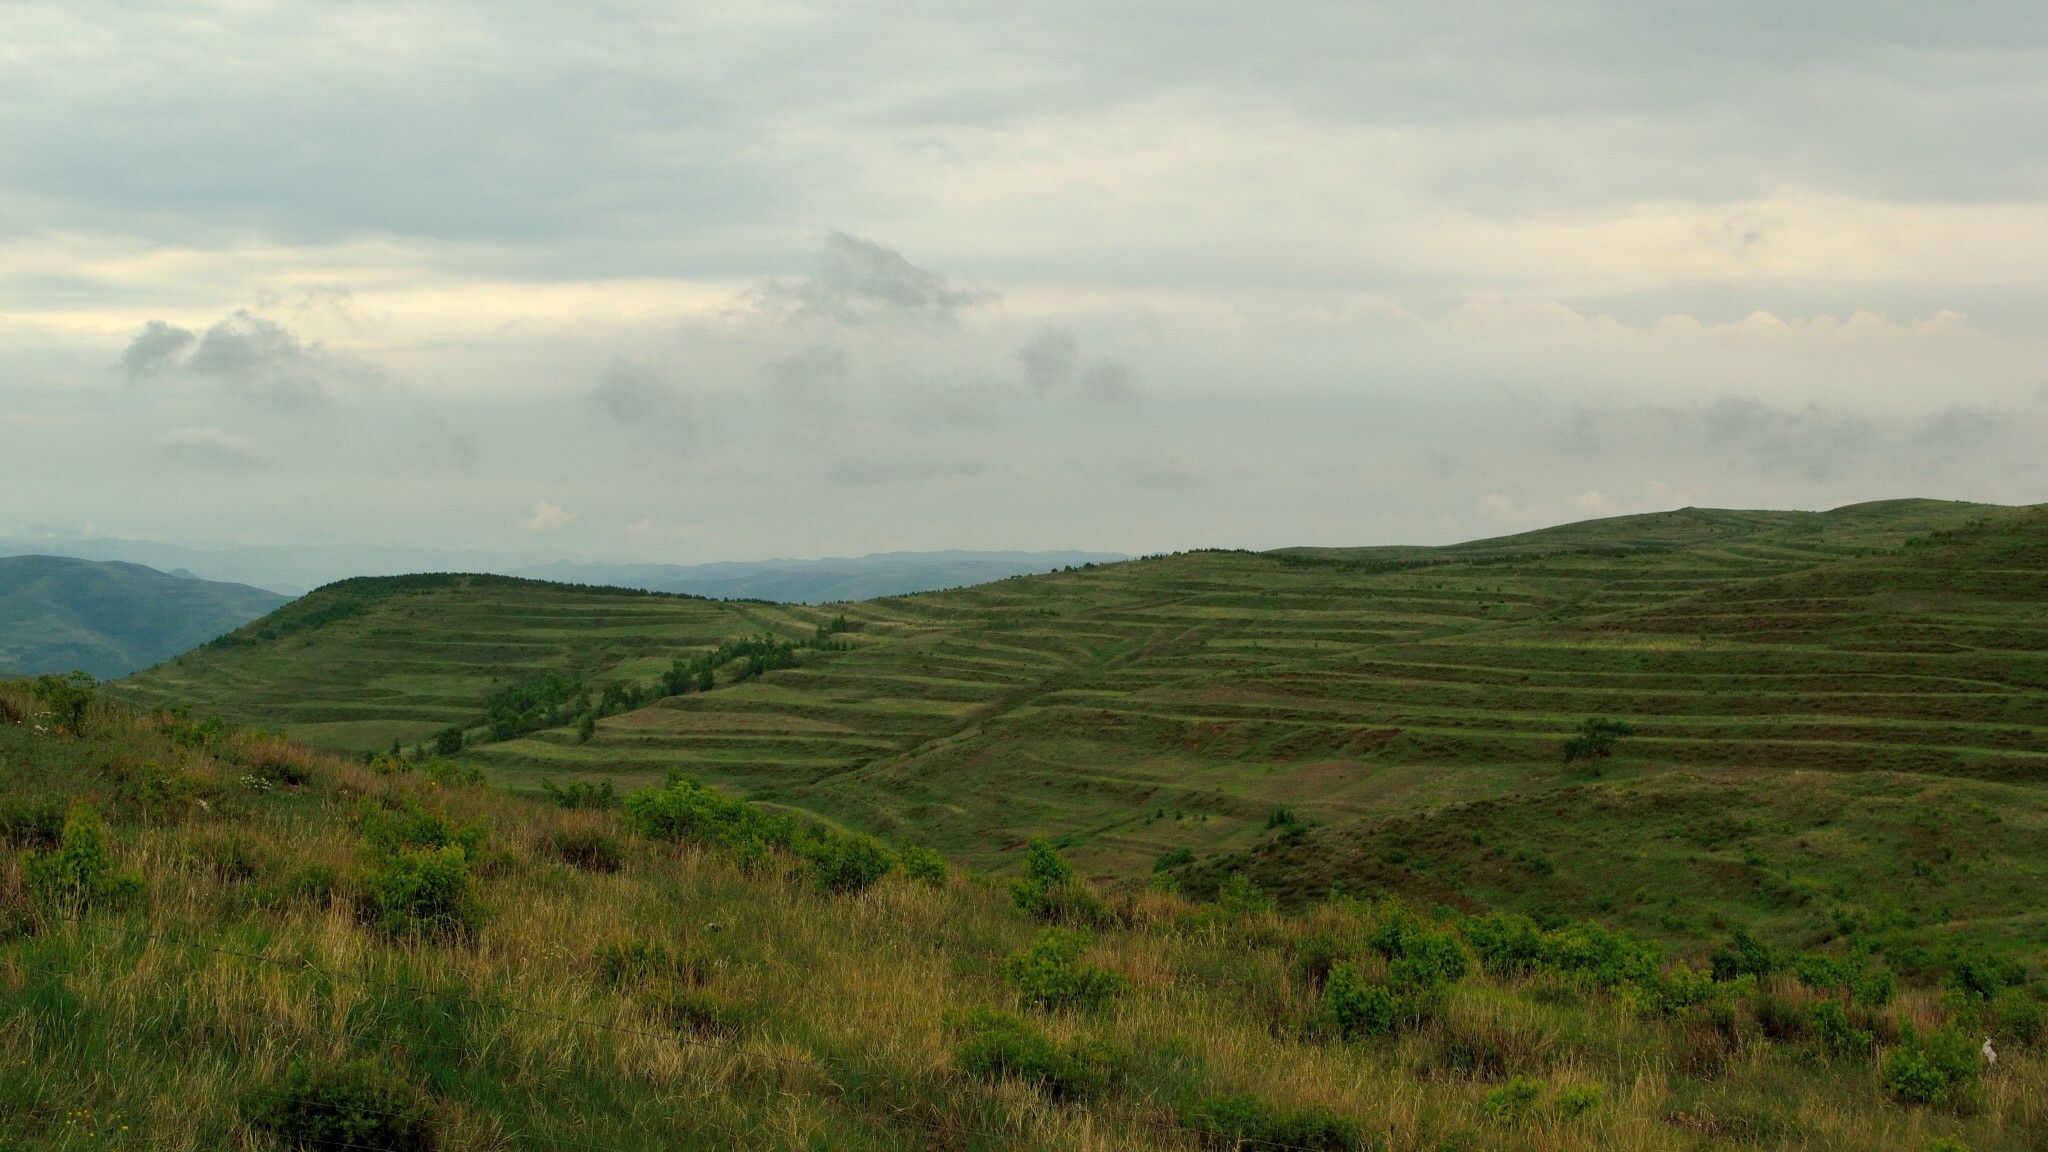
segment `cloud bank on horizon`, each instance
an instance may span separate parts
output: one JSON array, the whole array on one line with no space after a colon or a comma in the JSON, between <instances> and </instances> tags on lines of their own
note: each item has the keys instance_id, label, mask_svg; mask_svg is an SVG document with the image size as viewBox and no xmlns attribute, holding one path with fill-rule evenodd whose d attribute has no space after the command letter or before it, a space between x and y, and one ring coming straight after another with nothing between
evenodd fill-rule
<instances>
[{"instance_id":1,"label":"cloud bank on horizon","mask_svg":"<svg viewBox=\"0 0 2048 1152\"><path fill-rule=\"evenodd\" d=\"M114 534L302 543L354 539L683 561L924 548L1166 548L1441 541L1680 503L1811 508L1904 494L2032 503L2048 493L2048 12L2031 3L1650 6L1481 0L1408 12L1322 4L673 4L199 3L100 10L17 2L0 78L0 472L13 525L92 523Z\"/></svg>"}]
</instances>

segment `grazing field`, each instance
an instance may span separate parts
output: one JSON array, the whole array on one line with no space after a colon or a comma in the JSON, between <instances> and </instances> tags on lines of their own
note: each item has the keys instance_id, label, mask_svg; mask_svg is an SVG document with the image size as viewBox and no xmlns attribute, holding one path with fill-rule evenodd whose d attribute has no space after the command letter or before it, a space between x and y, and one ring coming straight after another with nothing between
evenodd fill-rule
<instances>
[{"instance_id":1,"label":"grazing field","mask_svg":"<svg viewBox=\"0 0 2048 1152\"><path fill-rule=\"evenodd\" d=\"M1339 897L1290 913L1238 878L1201 904L1162 888L1100 895L1041 841L1015 883L951 872L933 857L772 813L681 780L626 797L513 795L456 761L338 758L225 724L110 707L73 681L0 684L0 1147L30 1149L440 1150L869 1149L1390 1152L1827 1148L1879 1152L2027 1152L2048 1144L2048 1080L2039 967L1965 948L1903 968L1861 927L1800 947L1720 932L1710 964L1678 963L1638 936L1577 921L1427 911L1393 899ZM1967 812L1990 785L1959 777L1929 801ZM1904 799L1902 777L1856 777L1857 799ZM1498 836L1534 814L1512 809L1485 829ZM1793 788L1781 815L1816 801Z\"/></svg>"},{"instance_id":2,"label":"grazing field","mask_svg":"<svg viewBox=\"0 0 2048 1152\"><path fill-rule=\"evenodd\" d=\"M843 610L845 650L805 650L796 666L604 718L585 741L571 724L465 748L463 758L518 786L605 780L625 789L679 768L739 793L890 837L923 841L977 868L1007 865L1028 836L1051 836L1100 880L1144 878L1165 857L1197 888L1241 867L1292 901L1329 890L1394 891L1437 903L1613 917L1680 948L1702 948L1725 923L1750 923L1786 941L1830 933L1839 919L1884 924L1913 946L1934 947L1949 933L2042 947L2040 786L2048 776L2048 519L2040 511L1900 500L1821 513L1689 511L1598 521L1451 548L1189 553L814 611L755 605L627 599L547 586L392 593L342 622L196 654L123 684L130 700L194 703L341 747L373 748L476 715L492 677L550 665L651 680L674 657L757 631L799 640ZM1629 725L1607 756L1565 764L1562 749L1585 720L1601 716ZM287 611L317 611L325 590Z\"/></svg>"}]
</instances>

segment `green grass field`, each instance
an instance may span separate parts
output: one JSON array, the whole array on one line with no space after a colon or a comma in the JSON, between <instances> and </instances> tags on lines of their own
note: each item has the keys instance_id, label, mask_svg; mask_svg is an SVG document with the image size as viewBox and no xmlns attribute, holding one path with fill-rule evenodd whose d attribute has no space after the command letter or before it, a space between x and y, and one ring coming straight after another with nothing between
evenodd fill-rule
<instances>
[{"instance_id":1,"label":"green grass field","mask_svg":"<svg viewBox=\"0 0 2048 1152\"><path fill-rule=\"evenodd\" d=\"M543 667L650 679L673 658L752 632L799 638L843 608L851 650L805 653L801 666L607 718L586 744L568 726L468 748L463 757L520 787L580 778L634 786L677 768L740 793L891 837L925 842L974 867L1002 867L1030 835L1052 836L1098 879L1136 879L1179 848L1203 858L1190 883L1249 867L1269 889L1303 900L1337 885L1451 904L1615 917L1681 947L1700 948L1726 922L1753 923L1787 940L1825 933L1841 918L1881 921L1926 946L1953 932L2039 949L2048 937L2037 907L2044 863L2038 790L2048 775L2048 517L2037 510L1899 500L1820 513L1688 511L1597 521L1450 548L1198 552L819 610L612 595L556 586L473 580L389 591L338 622L192 654L122 684L125 699L194 705L342 749L371 749L466 720L492 685ZM1600 715L1634 726L1597 770L1561 762L1575 725ZM1308 832L1267 826L1283 806ZM315 613L326 589L285 611ZM1953 825L1924 827L1927 806Z\"/></svg>"}]
</instances>

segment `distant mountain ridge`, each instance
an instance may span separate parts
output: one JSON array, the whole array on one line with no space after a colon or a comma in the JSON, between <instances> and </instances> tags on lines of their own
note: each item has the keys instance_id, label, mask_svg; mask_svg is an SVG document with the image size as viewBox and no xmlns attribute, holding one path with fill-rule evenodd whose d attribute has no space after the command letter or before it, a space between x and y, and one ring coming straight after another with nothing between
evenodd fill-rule
<instances>
[{"instance_id":1,"label":"distant mountain ridge","mask_svg":"<svg viewBox=\"0 0 2048 1152\"><path fill-rule=\"evenodd\" d=\"M250 585L291 596L347 578L442 572L474 572L685 593L710 597L817 603L931 591L1056 570L1066 566L1127 559L1119 553L1072 551L898 551L857 557L720 562L689 565L578 560L540 554L348 544L256 546L124 539L49 529L31 529L15 536L0 536L0 555L33 554L138 564L171 574Z\"/></svg>"},{"instance_id":2,"label":"distant mountain ridge","mask_svg":"<svg viewBox=\"0 0 2048 1152\"><path fill-rule=\"evenodd\" d=\"M982 552L952 550L933 552L890 552L859 557L712 563L688 565L559 562L522 569L511 574L570 583L620 586L725 599L759 599L787 603L812 604L863 600L974 585L1019 576L1126 559L1122 554L1072 551L1040 552Z\"/></svg>"},{"instance_id":3,"label":"distant mountain ridge","mask_svg":"<svg viewBox=\"0 0 2048 1152\"><path fill-rule=\"evenodd\" d=\"M105 680L152 666L286 604L288 597L254 587L169 574L139 564L95 561L63 556L28 555L0 557L0 672L39 673L81 669Z\"/></svg>"}]
</instances>

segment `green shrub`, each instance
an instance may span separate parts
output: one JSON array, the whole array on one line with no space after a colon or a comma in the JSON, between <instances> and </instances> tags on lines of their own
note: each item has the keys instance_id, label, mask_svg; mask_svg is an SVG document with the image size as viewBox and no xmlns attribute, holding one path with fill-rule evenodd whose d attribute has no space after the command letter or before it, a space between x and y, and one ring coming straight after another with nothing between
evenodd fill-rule
<instances>
[{"instance_id":1,"label":"green shrub","mask_svg":"<svg viewBox=\"0 0 2048 1152\"><path fill-rule=\"evenodd\" d=\"M1392 1035L1398 1023L1399 1007L1392 992L1384 986L1368 982L1354 965L1344 964L1331 969L1324 986L1323 1009L1336 1034L1344 1038Z\"/></svg>"},{"instance_id":2,"label":"green shrub","mask_svg":"<svg viewBox=\"0 0 2048 1152\"><path fill-rule=\"evenodd\" d=\"M1710 959L1715 980L1723 982L1731 981L1745 975L1761 978L1777 970L1780 965L1776 956L1768 946L1755 939L1745 930L1738 928L1734 932L1730 941L1715 952Z\"/></svg>"},{"instance_id":3,"label":"green shrub","mask_svg":"<svg viewBox=\"0 0 2048 1152\"><path fill-rule=\"evenodd\" d=\"M896 857L886 846L871 836L827 829L807 838L800 844L799 853L809 866L815 883L825 891L849 894L864 891L896 867Z\"/></svg>"},{"instance_id":4,"label":"green shrub","mask_svg":"<svg viewBox=\"0 0 2048 1152\"><path fill-rule=\"evenodd\" d=\"M1051 1010L1094 1010L1122 993L1128 984L1121 975L1084 962L1081 958L1091 941L1086 933L1060 928L1042 930L1030 946L1006 959L1000 968L1005 979L1027 1004Z\"/></svg>"},{"instance_id":5,"label":"green shrub","mask_svg":"<svg viewBox=\"0 0 2048 1152\"><path fill-rule=\"evenodd\" d=\"M291 872L274 889L270 902L274 904L300 903L316 907L324 907L332 901L339 887L339 881L333 869L323 864L306 864Z\"/></svg>"},{"instance_id":6,"label":"green shrub","mask_svg":"<svg viewBox=\"0 0 2048 1152\"><path fill-rule=\"evenodd\" d=\"M65 807L60 796L46 793L35 795L11 795L0 798L0 839L16 847L44 849L53 848L60 843L66 816Z\"/></svg>"},{"instance_id":7,"label":"green shrub","mask_svg":"<svg viewBox=\"0 0 2048 1152\"><path fill-rule=\"evenodd\" d=\"M1563 758L1566 765L1582 759L1597 762L1610 757L1619 738L1634 733L1632 726L1624 721L1602 718L1588 718L1580 723L1575 735L1567 739L1563 747Z\"/></svg>"},{"instance_id":8,"label":"green shrub","mask_svg":"<svg viewBox=\"0 0 2048 1152\"><path fill-rule=\"evenodd\" d=\"M1163 872L1192 863L1195 857L1191 849L1185 846L1180 846L1160 854L1156 859L1152 869L1155 873Z\"/></svg>"},{"instance_id":9,"label":"green shrub","mask_svg":"<svg viewBox=\"0 0 2048 1152\"><path fill-rule=\"evenodd\" d=\"M1390 961L1390 982L1429 988L1444 986L1462 979L1469 971L1469 961L1456 933L1446 930L1437 930L1411 913L1397 909L1377 927L1368 940L1369 947Z\"/></svg>"},{"instance_id":10,"label":"green shrub","mask_svg":"<svg viewBox=\"0 0 2048 1152\"><path fill-rule=\"evenodd\" d=\"M1866 1057L1871 1050L1873 1038L1870 1032L1856 1028L1846 1012L1839 1003L1833 1000L1823 1000L1813 1004L1808 1013L1809 1030L1815 1047L1828 1058L1851 1059Z\"/></svg>"},{"instance_id":11,"label":"green shrub","mask_svg":"<svg viewBox=\"0 0 2048 1152\"><path fill-rule=\"evenodd\" d=\"M695 842L725 848L743 857L758 856L771 847L789 847L798 830L794 820L772 817L744 801L731 799L684 776L675 775L663 787L638 790L625 796L623 803L629 825L636 833L654 839Z\"/></svg>"},{"instance_id":12,"label":"green shrub","mask_svg":"<svg viewBox=\"0 0 2048 1152\"><path fill-rule=\"evenodd\" d=\"M55 849L47 852L31 848L22 856L23 888L31 903L46 910L75 914L91 907L121 904L136 897L143 888L139 874L117 872L107 841L107 831L96 809L82 803L71 807Z\"/></svg>"},{"instance_id":13,"label":"green shrub","mask_svg":"<svg viewBox=\"0 0 2048 1152\"><path fill-rule=\"evenodd\" d=\"M565 787L557 785L551 780L543 780L541 788L554 804L565 809L603 809L615 806L619 800L610 781L602 781L595 785L583 780L573 781Z\"/></svg>"},{"instance_id":14,"label":"green shrub","mask_svg":"<svg viewBox=\"0 0 2048 1152\"><path fill-rule=\"evenodd\" d=\"M1104 1090L1115 1076L1117 1065L1113 1050L1100 1041L1081 1040L1065 1045L1058 1044L1014 1015L979 1006L953 1023L960 1035L954 1049L954 1065L962 1075L988 1081L1013 1079L1035 1086L1056 1099L1084 1098Z\"/></svg>"},{"instance_id":15,"label":"green shrub","mask_svg":"<svg viewBox=\"0 0 2048 1152\"><path fill-rule=\"evenodd\" d=\"M1553 1100L1551 1107L1556 1116L1567 1121L1579 1118L1598 1110L1603 1100L1603 1090L1596 1084L1576 1084L1562 1089Z\"/></svg>"},{"instance_id":16,"label":"green shrub","mask_svg":"<svg viewBox=\"0 0 2048 1152\"><path fill-rule=\"evenodd\" d=\"M1970 1152L1967 1146L1959 1140L1948 1137L1937 1137L1931 1141L1927 1147L1927 1152Z\"/></svg>"},{"instance_id":17,"label":"green shrub","mask_svg":"<svg viewBox=\"0 0 2048 1152\"><path fill-rule=\"evenodd\" d=\"M1979 1049L1961 1029L1950 1026L1924 1037L1908 1024L1899 1045L1886 1054L1881 1064L1881 1078L1888 1093L1901 1103L1924 1104L1938 1103L1961 1108L1972 1099L1980 1073Z\"/></svg>"},{"instance_id":18,"label":"green shrub","mask_svg":"<svg viewBox=\"0 0 2048 1152\"><path fill-rule=\"evenodd\" d=\"M436 755L443 756L453 756L461 751L464 743L464 730L460 725L454 725L443 729L435 734L433 748Z\"/></svg>"},{"instance_id":19,"label":"green shrub","mask_svg":"<svg viewBox=\"0 0 2048 1152\"><path fill-rule=\"evenodd\" d=\"M1944 986L1950 991L1971 1002L1980 1003L1988 1001L2005 988L2021 984L2024 980L2024 970L2014 961L1995 959L1975 953L1963 953L1954 958L1944 979Z\"/></svg>"},{"instance_id":20,"label":"green shrub","mask_svg":"<svg viewBox=\"0 0 2048 1152\"><path fill-rule=\"evenodd\" d=\"M1847 963L1832 957L1810 953L1802 953L1793 958L1790 966L1801 985L1816 993L1827 994L1849 987L1852 971Z\"/></svg>"},{"instance_id":21,"label":"green shrub","mask_svg":"<svg viewBox=\"0 0 2048 1152\"><path fill-rule=\"evenodd\" d=\"M316 1150L343 1148L397 1152L433 1152L436 1146L434 1125L428 1103L400 1078L367 1061L331 1067L317 1067L294 1061L280 1077L248 1094L243 1113L252 1126L271 1133L293 1147Z\"/></svg>"},{"instance_id":22,"label":"green shrub","mask_svg":"<svg viewBox=\"0 0 2048 1152\"><path fill-rule=\"evenodd\" d=\"M1275 903L1272 897L1262 892L1247 878L1241 873L1233 872L1221 884L1218 892L1217 903L1224 911L1233 915L1247 915L1268 913L1274 911Z\"/></svg>"},{"instance_id":23,"label":"green shrub","mask_svg":"<svg viewBox=\"0 0 2048 1152\"><path fill-rule=\"evenodd\" d=\"M426 808L408 798L390 807L365 804L359 812L357 823L367 845L378 854L389 856L410 850L455 847L473 861L480 857L488 835L488 827L479 821L458 825L443 811Z\"/></svg>"},{"instance_id":24,"label":"green shrub","mask_svg":"<svg viewBox=\"0 0 2048 1152\"><path fill-rule=\"evenodd\" d=\"M1508 977L1525 974L1536 969L1543 959L1543 933L1534 922L1524 916L1509 914L1467 919L1463 925L1464 935L1486 972L1497 977Z\"/></svg>"},{"instance_id":25,"label":"green shrub","mask_svg":"<svg viewBox=\"0 0 2048 1152\"><path fill-rule=\"evenodd\" d=\"M910 879L937 888L944 887L948 882L950 874L949 866L942 855L931 849L915 845L905 845L898 849L898 859L904 874Z\"/></svg>"},{"instance_id":26,"label":"green shrub","mask_svg":"<svg viewBox=\"0 0 2048 1152\"><path fill-rule=\"evenodd\" d=\"M1986 1022L1996 1036L2011 1041L2031 1045L2040 1042L2044 1034L2044 1012L2042 1004L2021 987L2007 987L1993 996L1984 1013Z\"/></svg>"},{"instance_id":27,"label":"green shrub","mask_svg":"<svg viewBox=\"0 0 2048 1152\"><path fill-rule=\"evenodd\" d=\"M543 842L544 852L579 870L597 873L615 873L623 867L624 855L622 847L614 836L597 829L572 829L551 833Z\"/></svg>"},{"instance_id":28,"label":"green shrub","mask_svg":"<svg viewBox=\"0 0 2048 1152\"><path fill-rule=\"evenodd\" d=\"M469 936L482 924L483 913L468 855L458 846L402 848L363 877L362 912L364 919L378 930L393 936L410 935Z\"/></svg>"},{"instance_id":29,"label":"green shrub","mask_svg":"<svg viewBox=\"0 0 2048 1152\"><path fill-rule=\"evenodd\" d=\"M1860 970L1851 975L1848 985L1852 1004L1862 1008L1873 1009L1881 1008L1889 1004L1896 994L1896 977L1886 968Z\"/></svg>"},{"instance_id":30,"label":"green shrub","mask_svg":"<svg viewBox=\"0 0 2048 1152\"><path fill-rule=\"evenodd\" d=\"M1490 1121L1503 1125L1518 1125L1530 1119L1541 1106L1543 1087L1538 1081L1517 1075L1501 1086L1487 1093L1482 1101L1482 1110Z\"/></svg>"},{"instance_id":31,"label":"green shrub","mask_svg":"<svg viewBox=\"0 0 2048 1152\"><path fill-rule=\"evenodd\" d=\"M1281 1110L1251 1094L1208 1096L1182 1112L1181 1125L1201 1135L1207 1147L1232 1150L1278 1148L1311 1152L1348 1152L1363 1146L1363 1132L1357 1123L1319 1105L1296 1110Z\"/></svg>"},{"instance_id":32,"label":"green shrub","mask_svg":"<svg viewBox=\"0 0 2048 1152\"><path fill-rule=\"evenodd\" d=\"M1075 927L1098 927L1111 921L1109 910L1084 880L1076 876L1069 862L1047 840L1035 839L1028 843L1024 875L1010 886L1015 905L1040 922Z\"/></svg>"},{"instance_id":33,"label":"green shrub","mask_svg":"<svg viewBox=\"0 0 2048 1152\"><path fill-rule=\"evenodd\" d=\"M84 671L74 671L66 674L49 674L38 676L30 685L31 694L49 710L53 726L61 733L75 737L83 735L86 722L96 698L97 681Z\"/></svg>"}]
</instances>

